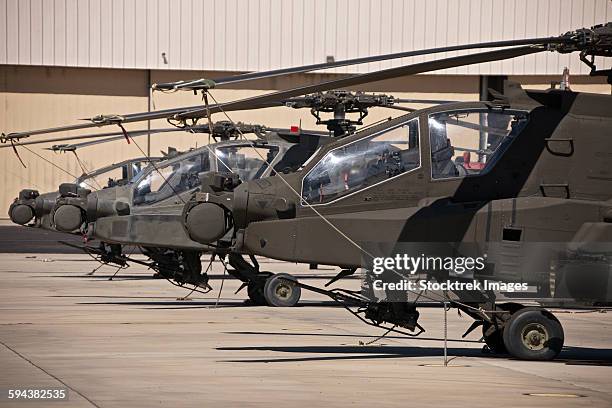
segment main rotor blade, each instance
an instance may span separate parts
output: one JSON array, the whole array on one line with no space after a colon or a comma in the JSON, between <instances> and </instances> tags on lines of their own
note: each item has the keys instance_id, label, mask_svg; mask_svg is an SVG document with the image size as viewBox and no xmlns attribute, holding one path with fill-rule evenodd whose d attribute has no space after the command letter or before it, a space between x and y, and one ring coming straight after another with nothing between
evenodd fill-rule
<instances>
[{"instance_id":1,"label":"main rotor blade","mask_svg":"<svg viewBox=\"0 0 612 408\"><path fill-rule=\"evenodd\" d=\"M19 143L20 146L38 144L57 142L78 140L100 138L115 136L119 138L125 138L123 132L109 132L105 133L101 133L84 135L61 137L43 140L39 140ZM151 134L167 132L180 131L182 130L174 127L172 128L162 128L146 130L147 129L141 130L128 131L129 136L138 136L142 134L146 134L151 133ZM0 148L11 148L10 144L0 145Z\"/></svg>"},{"instance_id":2,"label":"main rotor blade","mask_svg":"<svg viewBox=\"0 0 612 408\"><path fill-rule=\"evenodd\" d=\"M90 141L72 144L65 144L55 145L50 148L45 148L46 150L59 151L72 151L77 150L81 148L99 144L102 144L118 140L125 140L124 134L119 136L114 136L108 137L101 139L97 139ZM146 135L148 133L138 133L136 134L130 133L130 138L138 137ZM154 132L150 134L155 134Z\"/></svg>"},{"instance_id":3,"label":"main rotor blade","mask_svg":"<svg viewBox=\"0 0 612 408\"><path fill-rule=\"evenodd\" d=\"M297 67L285 68L260 72L251 72L218 79L213 79L215 86L225 85L259 79L265 79L275 77L321 70L367 63L447 52L460 51L473 49L494 48L539 44L553 44L566 43L570 41L564 37L542 37L540 38L534 38L515 40L507 40L459 45L441 47L385 54L381 55L349 59L338 61L306 65ZM204 79L196 79L160 84L155 84L155 88L160 90L187 89L192 89L207 80Z\"/></svg>"},{"instance_id":4,"label":"main rotor blade","mask_svg":"<svg viewBox=\"0 0 612 408\"><path fill-rule=\"evenodd\" d=\"M384 106L384 108L392 109L407 112L413 112L419 109L414 108L406 107L404 107L395 105L392 105L388 106Z\"/></svg>"},{"instance_id":5,"label":"main rotor blade","mask_svg":"<svg viewBox=\"0 0 612 408\"><path fill-rule=\"evenodd\" d=\"M87 119L84 123L73 125L20 132L14 132L0 136L0 142L4 142L11 139L19 139L36 135L54 133L75 130L79 130L91 128L97 128L105 126L109 126L119 124L140 122L151 120L173 118L178 114L194 110L199 108L203 105L168 109L150 112L144 112L132 114L120 115L110 115L112 118L108 120L98 117ZM265 106L257 106L257 108L262 108L279 105L278 101L273 103L269 103ZM40 141L42 143L53 140ZM76 136L72 139L76 140ZM26 143L19 143L23 145Z\"/></svg>"},{"instance_id":6,"label":"main rotor blade","mask_svg":"<svg viewBox=\"0 0 612 408\"><path fill-rule=\"evenodd\" d=\"M460 102L461 101L455 100L445 100L423 99L414 99L398 98L394 98L394 102L397 103L405 103L426 104L443 104Z\"/></svg>"},{"instance_id":7,"label":"main rotor blade","mask_svg":"<svg viewBox=\"0 0 612 408\"><path fill-rule=\"evenodd\" d=\"M373 82L456 67L513 58L545 51L546 47L524 46L447 58L377 71L325 82L319 84L309 85L248 98L236 101L209 106L210 112L228 111L248 109L255 109L277 101L301 95L334 89L341 89L363 84ZM207 110L203 107L174 116L178 119L194 119L206 116Z\"/></svg>"}]
</instances>

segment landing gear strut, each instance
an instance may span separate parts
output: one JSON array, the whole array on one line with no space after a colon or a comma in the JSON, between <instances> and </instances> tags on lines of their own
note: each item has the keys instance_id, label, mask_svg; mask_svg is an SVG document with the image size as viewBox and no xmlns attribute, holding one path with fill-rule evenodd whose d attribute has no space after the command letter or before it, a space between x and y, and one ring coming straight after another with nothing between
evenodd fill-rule
<instances>
[{"instance_id":1,"label":"landing gear strut","mask_svg":"<svg viewBox=\"0 0 612 408\"><path fill-rule=\"evenodd\" d=\"M228 263L234 269L227 272L242 281L244 286L246 286L248 296L252 303L262 306L289 307L295 306L299 301L301 295L301 291L299 287L287 284L286 279L297 281L294 277L286 273L274 274L270 272L260 272L258 263L254 257L251 257L252 265L247 262L242 256L235 254L228 255Z\"/></svg>"},{"instance_id":2,"label":"landing gear strut","mask_svg":"<svg viewBox=\"0 0 612 408\"><path fill-rule=\"evenodd\" d=\"M179 285L190 284L199 287L209 288L208 281L208 275L202 272L202 268L200 259L201 253L196 251L179 251L166 249L147 247L143 249L143 253L149 257L154 263L153 267L158 273L160 277L173 280Z\"/></svg>"},{"instance_id":3,"label":"landing gear strut","mask_svg":"<svg viewBox=\"0 0 612 408\"><path fill-rule=\"evenodd\" d=\"M268 272L261 272L254 278L246 282L247 288L247 292L249 299L254 305L261 306L269 306L265 296L264 291L265 283L269 277L273 276L273 274ZM239 272L228 272L237 277L238 277Z\"/></svg>"}]
</instances>

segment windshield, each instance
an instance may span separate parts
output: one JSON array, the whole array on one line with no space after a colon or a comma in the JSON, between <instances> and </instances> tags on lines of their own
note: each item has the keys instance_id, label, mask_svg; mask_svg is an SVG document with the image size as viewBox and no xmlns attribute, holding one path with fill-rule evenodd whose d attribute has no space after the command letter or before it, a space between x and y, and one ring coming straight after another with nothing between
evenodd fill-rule
<instances>
[{"instance_id":1,"label":"windshield","mask_svg":"<svg viewBox=\"0 0 612 408\"><path fill-rule=\"evenodd\" d=\"M312 169L303 180L302 193L304 201L310 204L321 204L326 203L381 182L398 175L420 167L420 161L418 119L414 119L402 125L339 147L327 153Z\"/></svg>"},{"instance_id":2,"label":"windshield","mask_svg":"<svg viewBox=\"0 0 612 408\"><path fill-rule=\"evenodd\" d=\"M138 160L114 167L100 173L91 172L78 178L76 182L82 188L94 189L94 190L126 184L135 180L142 172L146 167L149 161L143 160Z\"/></svg>"},{"instance_id":3,"label":"windshield","mask_svg":"<svg viewBox=\"0 0 612 408\"><path fill-rule=\"evenodd\" d=\"M149 161L142 161L138 162L134 162L130 164L130 165L132 169L132 177L129 182L134 182L140 177L141 173L148 168L150 164Z\"/></svg>"},{"instance_id":4,"label":"windshield","mask_svg":"<svg viewBox=\"0 0 612 408\"><path fill-rule=\"evenodd\" d=\"M208 152L204 152L187 157L182 160L157 167L157 169L152 171L137 182L134 192L134 205L152 204L166 199L175 195L194 188L200 185L200 181L198 175L201 172L210 170L210 166Z\"/></svg>"},{"instance_id":5,"label":"windshield","mask_svg":"<svg viewBox=\"0 0 612 408\"><path fill-rule=\"evenodd\" d=\"M260 146L254 147L250 145L227 145L215 149L215 153L217 157L217 163L218 171L223 172L231 172L239 175L240 179L244 182L255 179L260 178L268 167L267 163L271 163L277 155L279 150L278 146Z\"/></svg>"}]
</instances>

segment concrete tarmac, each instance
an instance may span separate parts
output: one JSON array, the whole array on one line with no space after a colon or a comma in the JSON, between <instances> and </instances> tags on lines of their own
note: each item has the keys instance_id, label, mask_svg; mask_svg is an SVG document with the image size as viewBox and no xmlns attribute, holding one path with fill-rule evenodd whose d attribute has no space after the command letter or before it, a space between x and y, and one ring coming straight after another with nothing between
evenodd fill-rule
<instances>
[{"instance_id":1,"label":"concrete tarmac","mask_svg":"<svg viewBox=\"0 0 612 408\"><path fill-rule=\"evenodd\" d=\"M234 294L239 282L222 278L222 265L213 265L212 292L204 295L195 293L187 300L177 300L189 292L165 281L150 279L151 271L136 265L120 272L112 282L107 279L117 270L106 265L92 276L87 275L97 264L83 254L0 254L0 388L68 387L70 400L61 402L0 402L0 407L312 407L382 406L387 407L535 407L612 406L612 313L560 311L557 315L565 328L566 348L555 362L529 362L483 353L478 333L459 339L472 320L453 311L448 313L449 367L443 367L443 309L423 308L420 323L428 330L418 339L392 335L367 346L383 331L367 326L321 296L303 292L303 307L281 308L244 306L245 293ZM310 271L306 266L270 261L261 263L264 269L307 276L307 283L321 286L336 269ZM355 287L359 282L348 280L335 285Z\"/></svg>"}]
</instances>

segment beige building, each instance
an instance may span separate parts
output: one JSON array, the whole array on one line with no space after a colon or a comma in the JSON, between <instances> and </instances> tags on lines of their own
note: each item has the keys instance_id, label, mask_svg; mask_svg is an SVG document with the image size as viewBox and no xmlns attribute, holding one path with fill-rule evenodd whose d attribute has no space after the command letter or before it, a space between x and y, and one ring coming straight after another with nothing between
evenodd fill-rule
<instances>
[{"instance_id":1,"label":"beige building","mask_svg":"<svg viewBox=\"0 0 612 408\"><path fill-rule=\"evenodd\" d=\"M0 0L0 107L0 132L12 132L70 124L97 114L122 114L199 104L201 98L190 93L150 94L150 84L181 79L223 77L239 72L265 70L386 53L464 43L555 35L572 29L612 21L612 2L608 0L458 0L419 1L331 0L239 0L217 1L183 0ZM559 79L565 66L570 69L572 90L605 93L612 91L605 79L588 77L588 69L579 62L577 56L552 53L463 68L366 85L359 90L387 93L399 97L423 99L478 100L481 78L488 75L506 75L527 87L546 88ZM84 171L141 154L137 146L121 140L78 150L78 161L73 153L55 153L44 149L51 144L17 148L27 168L23 168L11 148L0 148L0 218L5 218L8 205L22 187L50 191ZM244 83L211 92L220 102L358 72L364 72L425 60L416 58L331 70L325 73L300 75L279 79ZM315 128L315 122L306 109L270 108L261 110L229 113L232 120L281 127L300 124L304 128ZM154 155L170 146L182 149L208 142L207 136L175 132L137 138L138 146ZM399 114L395 110L372 109L368 122ZM163 121L127 125L128 130L169 126ZM431 56L426 59L455 55L450 53ZM214 120L228 119L218 113ZM78 133L66 132L53 137Z\"/></svg>"}]
</instances>

